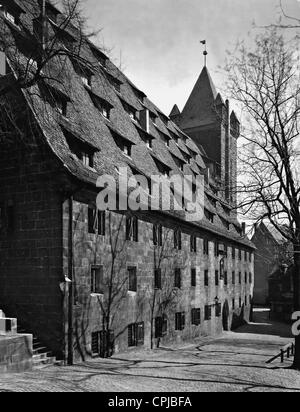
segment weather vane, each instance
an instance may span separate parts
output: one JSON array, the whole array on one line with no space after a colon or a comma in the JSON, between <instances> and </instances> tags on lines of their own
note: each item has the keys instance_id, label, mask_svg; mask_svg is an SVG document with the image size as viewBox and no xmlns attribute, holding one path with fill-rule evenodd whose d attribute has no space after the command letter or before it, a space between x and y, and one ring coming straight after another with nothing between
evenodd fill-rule
<instances>
[{"instance_id":1,"label":"weather vane","mask_svg":"<svg viewBox=\"0 0 300 412\"><path fill-rule=\"evenodd\" d=\"M203 53L204 57L204 65L206 68L207 62L207 56L208 54L206 46L207 42L206 44L206 40L203 40L199 42L205 46L205 49Z\"/></svg>"}]
</instances>

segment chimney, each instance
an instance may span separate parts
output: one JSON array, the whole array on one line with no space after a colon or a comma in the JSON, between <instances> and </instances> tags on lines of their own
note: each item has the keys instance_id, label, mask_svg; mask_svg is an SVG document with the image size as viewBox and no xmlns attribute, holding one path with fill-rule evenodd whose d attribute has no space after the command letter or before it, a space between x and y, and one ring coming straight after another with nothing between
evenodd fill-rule
<instances>
[{"instance_id":1,"label":"chimney","mask_svg":"<svg viewBox=\"0 0 300 412\"><path fill-rule=\"evenodd\" d=\"M4 52L0 51L0 76L5 76L7 74L6 59L6 54Z\"/></svg>"},{"instance_id":2,"label":"chimney","mask_svg":"<svg viewBox=\"0 0 300 412\"><path fill-rule=\"evenodd\" d=\"M142 128L148 133L150 132L150 116L149 111L148 109L144 109L140 111L140 123Z\"/></svg>"}]
</instances>

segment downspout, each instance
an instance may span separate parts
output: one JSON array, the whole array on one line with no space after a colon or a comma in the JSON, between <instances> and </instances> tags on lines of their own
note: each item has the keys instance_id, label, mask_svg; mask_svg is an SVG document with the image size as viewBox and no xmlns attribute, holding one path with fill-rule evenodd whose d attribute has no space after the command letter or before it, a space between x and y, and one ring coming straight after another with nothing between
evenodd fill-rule
<instances>
[{"instance_id":1,"label":"downspout","mask_svg":"<svg viewBox=\"0 0 300 412\"><path fill-rule=\"evenodd\" d=\"M70 281L68 284L68 360L67 358L68 365L73 365L73 360L74 362L73 355L73 305L74 297L73 274L73 195L68 200L69 219L68 242L68 277Z\"/></svg>"}]
</instances>

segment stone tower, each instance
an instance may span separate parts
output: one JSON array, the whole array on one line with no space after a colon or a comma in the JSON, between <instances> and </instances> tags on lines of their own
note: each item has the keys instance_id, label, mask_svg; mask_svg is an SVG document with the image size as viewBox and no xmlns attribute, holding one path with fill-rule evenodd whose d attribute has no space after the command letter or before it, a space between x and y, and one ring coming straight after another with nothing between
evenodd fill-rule
<instances>
[{"instance_id":1,"label":"stone tower","mask_svg":"<svg viewBox=\"0 0 300 412\"><path fill-rule=\"evenodd\" d=\"M219 185L219 190L224 199L234 207L236 203L237 156L237 141L240 131L240 125L234 111L230 111L229 101L224 102L221 95L217 91L207 68L208 67L204 67L182 112L175 105L170 115L171 119L178 124L183 131L191 137L202 151L204 151L206 163L210 170L210 175Z\"/></svg>"}]
</instances>

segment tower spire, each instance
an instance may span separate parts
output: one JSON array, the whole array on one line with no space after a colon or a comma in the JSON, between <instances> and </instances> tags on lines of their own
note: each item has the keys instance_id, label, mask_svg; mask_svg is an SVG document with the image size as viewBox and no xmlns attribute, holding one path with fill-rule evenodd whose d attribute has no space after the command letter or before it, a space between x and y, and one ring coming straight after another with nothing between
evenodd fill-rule
<instances>
[{"instance_id":1,"label":"tower spire","mask_svg":"<svg viewBox=\"0 0 300 412\"><path fill-rule=\"evenodd\" d=\"M199 42L203 45L204 45L204 49L203 53L204 57L204 67L207 67L207 54L208 56L207 48L207 44L206 40L203 40Z\"/></svg>"}]
</instances>

